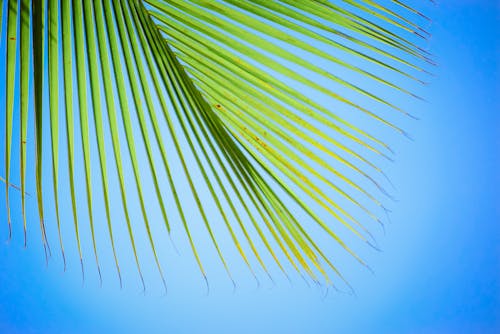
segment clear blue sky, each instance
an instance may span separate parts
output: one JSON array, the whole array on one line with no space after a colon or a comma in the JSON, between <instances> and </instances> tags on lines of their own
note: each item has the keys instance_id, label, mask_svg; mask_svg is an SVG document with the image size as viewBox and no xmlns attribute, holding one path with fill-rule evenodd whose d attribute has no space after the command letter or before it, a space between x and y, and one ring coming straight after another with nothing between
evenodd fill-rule
<instances>
[{"instance_id":1,"label":"clear blue sky","mask_svg":"<svg viewBox=\"0 0 500 334\"><path fill-rule=\"evenodd\" d=\"M383 253L369 252L367 258L376 275L354 266L348 276L357 293L356 297L332 292L325 297L320 289L307 286L295 276L293 286L280 277L275 287L265 281L259 288L245 275L234 294L229 283L215 274L208 297L191 258L185 255L170 257L169 295L161 296L161 286L150 283L146 295L142 295L138 286L129 283L123 291L118 289L116 280L108 278L100 289L92 269L83 288L76 256L64 275L57 259L45 266L34 223L30 237L33 242L25 251L22 246L22 234L18 228L10 244L0 243L0 333L271 333L500 333L500 143L499 64L500 4L494 0L441 1L438 6L428 6L427 13L434 21L430 29L434 35L429 46L439 64L429 86L422 93L429 103L408 103L408 107L422 118L405 126L415 140L411 142L401 139L395 142L396 162L388 166L388 173L396 187L399 201L391 206L393 211L386 235L379 238ZM1 228L0 240L7 240L7 228ZM1 223L5 220L5 206L0 206ZM114 274L111 264L105 273L109 277ZM133 268L125 269L126 275L133 275ZM16 208L12 216L21 217ZM37 221L33 212L32 223Z\"/></svg>"}]
</instances>

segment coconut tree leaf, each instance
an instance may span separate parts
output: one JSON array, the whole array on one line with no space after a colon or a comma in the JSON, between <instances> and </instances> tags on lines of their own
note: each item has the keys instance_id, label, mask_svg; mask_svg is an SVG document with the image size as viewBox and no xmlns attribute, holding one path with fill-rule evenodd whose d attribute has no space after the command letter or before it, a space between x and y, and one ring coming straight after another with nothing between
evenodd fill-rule
<instances>
[{"instance_id":1,"label":"coconut tree leaf","mask_svg":"<svg viewBox=\"0 0 500 334\"><path fill-rule=\"evenodd\" d=\"M166 289L166 278L158 246L177 226L183 229L204 280L208 275L192 231L204 231L230 279L235 283L225 247L232 247L256 280L260 280L255 262L272 280L271 260L288 279L290 268L318 283L335 284L336 279L350 286L330 253L330 246L322 244L312 232L315 227L364 266L369 267L352 244L357 240L378 248L371 230L388 210L383 203L388 196L387 179L379 164L393 158L388 141L377 132L369 133L361 119L367 119L382 130L408 136L398 121L412 115L398 106L393 97L418 98L413 92L433 62L430 54L421 47L429 34L423 27L429 19L417 9L401 1L389 0L136 0L90 1L48 0L44 1L10 0L0 6L1 48L7 49L0 60L6 70L5 113L4 177L8 227L11 232L13 133L19 133L19 177L23 222L26 241L26 208L33 204L26 200L27 180L34 179L42 239L47 258L51 252L45 224L56 224L62 256L66 267L64 224L69 223L59 209L70 202L77 249L84 272L84 244L90 243L98 272L101 277L98 225L104 221L121 286L121 256L116 241L117 214L123 214L133 256L143 287L143 256L137 247L138 229L143 228L160 277ZM60 175L68 175L69 196L61 196ZM34 145L34 173L27 167L28 145ZM54 205L48 205L46 182L51 182ZM29 143L28 119L33 119L34 142ZM115 188L122 213L113 210ZM81 231L87 225L90 231L90 240L83 239ZM160 218L164 236L152 226ZM97 210L96 198L102 198L104 211ZM137 219L131 210L137 205L141 213ZM160 216L153 216L153 207L159 208ZM43 168L50 168L49 181ZM356 237L346 241L345 233ZM85 186L77 190L80 179ZM317 98L324 95L328 104ZM109 181L116 176L117 185Z\"/></svg>"}]
</instances>

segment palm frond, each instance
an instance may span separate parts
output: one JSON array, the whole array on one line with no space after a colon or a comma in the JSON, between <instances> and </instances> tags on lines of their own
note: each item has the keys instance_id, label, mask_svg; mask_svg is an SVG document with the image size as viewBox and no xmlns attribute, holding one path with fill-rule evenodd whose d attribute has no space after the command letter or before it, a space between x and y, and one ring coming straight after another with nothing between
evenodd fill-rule
<instances>
[{"instance_id":1,"label":"palm frond","mask_svg":"<svg viewBox=\"0 0 500 334\"><path fill-rule=\"evenodd\" d=\"M68 221L60 216L60 206L70 204L80 259L83 271L82 228L75 181L84 178L84 197L95 261L101 275L95 224L104 214L120 285L121 275L114 234L115 218L111 205L118 192L137 269L144 285L134 229L142 223L161 278L166 285L157 247L162 238L151 230L152 219L146 197L152 192L168 234L174 225L183 227L203 277L207 275L191 231L202 225L187 218L186 194L190 195L211 243L231 279L232 275L213 225L212 207L220 216L234 246L253 275L257 275L253 267L254 259L269 276L265 252L286 276L288 267L315 280L332 284L331 273L346 281L329 256L309 232L313 223L349 254L366 266L339 231L345 229L367 244L377 245L365 222L382 223L379 216L388 210L382 205L387 179L378 164L379 158L391 160L391 147L376 133L371 133L350 114L373 120L379 128L406 135L395 119L410 115L395 104L392 95L415 98L412 90L433 60L420 46L429 34L421 26L428 18L402 1L376 0L158 0L130 1L8 0L0 6L1 48L7 50L0 60L6 70L5 113L5 187L8 225L11 229L10 201L12 140L19 140L20 191L26 241L26 177L35 179L37 204L45 254L51 253L45 227L49 206L43 180L45 161L50 157L53 206L62 256L66 263L61 225ZM68 173L70 198L60 197L60 172ZM133 220L130 208L131 194L137 197L143 223ZM27 145L35 145L35 174L27 169ZM27 143L29 117L34 119L34 143ZM95 211L95 194L102 195L105 212ZM117 175L119 191L109 184L110 173ZM144 175L150 176L154 190L146 189ZM83 155L83 168L76 168L77 156ZM130 164L133 176L129 180L124 164ZM318 96L324 96L329 105L319 101ZM100 189L92 182L99 176ZM51 121L44 125L45 113ZM143 149L145 161L139 156Z\"/></svg>"}]
</instances>

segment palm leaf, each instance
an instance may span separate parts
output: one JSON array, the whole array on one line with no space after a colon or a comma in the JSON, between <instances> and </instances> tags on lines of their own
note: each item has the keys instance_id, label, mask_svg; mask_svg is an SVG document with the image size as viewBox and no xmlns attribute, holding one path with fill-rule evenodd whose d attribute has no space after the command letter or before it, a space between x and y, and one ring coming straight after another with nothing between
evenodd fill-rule
<instances>
[{"instance_id":1,"label":"palm leaf","mask_svg":"<svg viewBox=\"0 0 500 334\"><path fill-rule=\"evenodd\" d=\"M345 282L343 275L310 232L314 224L345 251L366 266L340 232L348 231L357 239L377 247L367 222L383 223L379 216L388 211L383 204L387 179L378 164L391 157L391 148L378 134L368 133L363 122L352 121L352 114L377 123L380 128L407 135L397 123L399 115L412 116L393 103L392 95L418 97L411 92L431 62L430 55L419 46L429 34L421 26L428 18L401 1L334 0L160 0L130 1L8 0L0 6L2 63L5 68L5 189L9 230L11 225L10 210L12 146L13 133L19 133L20 191L26 241L26 177L35 178L37 203L45 255L51 254L45 228L48 206L42 180L45 157L51 158L51 178L55 217L63 259L66 263L61 225L68 221L60 216L60 207L70 201L78 251L83 269L81 227L75 180L85 179L84 195L93 251L99 274L100 270L95 224L104 216L121 285L121 275L115 240L111 193L116 193L109 181L110 172L118 177L119 196L136 265L143 284L141 262L135 241L138 224L143 224L160 277L166 283L156 247L163 237L153 232L144 178L147 173L152 181L153 193L168 235L174 225L183 227L203 277L207 275L191 232L201 223L188 220L186 210L192 210L183 199L190 195L201 221L228 275L232 276L213 223L219 214L236 250L255 277L252 257L270 277L269 258L287 275L287 267L332 285L331 272ZM68 172L70 199L60 198L59 174ZM35 147L35 173L27 172L27 144ZM131 195L137 196L142 223L132 219L130 208ZM105 212L95 211L94 197L101 191ZM34 142L27 143L29 118L34 120ZM83 155L83 168L75 168L76 156ZM127 175L124 165L131 164L132 180ZM331 102L328 107L317 98L321 95ZM100 174L100 189L91 181ZM144 151L146 168L137 154ZM181 187L178 178L184 178L186 187ZM42 123L47 112L50 123Z\"/></svg>"}]
</instances>

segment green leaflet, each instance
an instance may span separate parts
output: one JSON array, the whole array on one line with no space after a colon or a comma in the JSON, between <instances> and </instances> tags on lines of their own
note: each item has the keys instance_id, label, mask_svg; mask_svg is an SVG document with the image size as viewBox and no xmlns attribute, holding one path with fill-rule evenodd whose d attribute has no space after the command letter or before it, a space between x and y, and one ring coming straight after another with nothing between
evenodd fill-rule
<instances>
[{"instance_id":1,"label":"green leaflet","mask_svg":"<svg viewBox=\"0 0 500 334\"><path fill-rule=\"evenodd\" d=\"M87 82L85 60L83 28L83 14L82 3L78 1L73 3L73 27L75 47L75 51L77 78L77 89L80 120L79 119L81 140L84 162L86 193L87 206L89 223L91 230L93 249L100 278L101 274L99 264L98 255L95 237L92 188L91 183L91 166L88 110Z\"/></svg>"},{"instance_id":2,"label":"green leaflet","mask_svg":"<svg viewBox=\"0 0 500 334\"><path fill-rule=\"evenodd\" d=\"M48 8L48 33L51 37L49 40L49 51L48 55L49 77L50 123L52 154L52 175L54 198L55 210L57 225L59 239L64 265L66 268L66 262L63 243L59 210L59 147L59 96L59 89L58 85L59 79L58 58L59 21L58 23L58 5L57 1L50 1Z\"/></svg>"},{"instance_id":3,"label":"green leaflet","mask_svg":"<svg viewBox=\"0 0 500 334\"><path fill-rule=\"evenodd\" d=\"M208 238L234 285L227 246L233 249L258 282L260 269L272 279L272 264L288 277L289 268L316 282L349 284L333 260L331 245L336 245L365 266L364 260L353 250L356 241L377 245L370 231L373 222L382 224L380 216L388 211L384 205L386 177L377 158L391 159L390 145L375 130L373 134L346 115L363 115L381 127L406 135L397 122L409 113L396 106L394 95L415 99L414 86L423 83L422 75L432 63L431 55L420 47L429 34L422 28L428 19L410 4L394 0L143 0L84 1L54 0L40 1L8 0L0 6L0 22L8 28L0 33L5 53L0 60L6 66L5 117L4 176L8 226L11 231L10 209L13 183L12 159L16 156L14 140L19 140L19 178L25 239L27 226L27 180L34 179L42 239L47 257L51 254L45 224L56 223L63 260L66 264L63 225L68 221L59 208L70 203L78 251L83 272L85 243L90 242L100 277L99 251L110 245L119 279L122 285L120 249L115 242L117 224L124 223L140 279L145 289L137 230L143 223L149 248L166 289L166 281L158 245L178 226L185 232L194 257L205 281L208 275L193 230L200 229ZM69 196L61 196L60 173L69 176ZM109 245L101 245L97 233L101 223L107 230ZM125 222L118 222L111 206L115 199L123 211ZM136 198L142 222L133 221L130 205ZM55 205L47 205L45 184L51 184ZM35 169L29 169L28 147L34 144ZM161 232L157 232L151 208L158 207ZM104 212L97 212L95 199L102 190ZM82 239L81 228L87 219L91 240ZM111 174L117 176L120 200L109 181ZM325 233L333 243L320 243L313 233ZM312 90L328 98L323 103L310 96ZM76 181L81 179L86 183L80 197ZM356 236L352 241L341 238L346 232ZM35 127L32 135L27 128L31 118ZM51 163L49 174L43 172L47 161ZM81 154L84 166L74 166ZM151 181L151 189L147 189L144 177ZM82 146L74 143L78 134Z\"/></svg>"},{"instance_id":4,"label":"green leaflet","mask_svg":"<svg viewBox=\"0 0 500 334\"><path fill-rule=\"evenodd\" d=\"M14 90L9 87L10 85L14 85L15 81L14 77L17 57L17 45L18 41L17 36L17 25L18 7L16 1L12 0L8 1L7 24L7 53L6 57L7 61L6 66L7 72L6 79L9 84L6 89L5 128L5 155L4 159L5 163L5 190L7 213L7 219L9 227L9 239L11 236L12 230L11 223L9 197L10 171L12 136L13 118L14 98Z\"/></svg>"},{"instance_id":5,"label":"green leaflet","mask_svg":"<svg viewBox=\"0 0 500 334\"><path fill-rule=\"evenodd\" d=\"M21 189L22 205L23 225L25 244L26 247L27 229L26 214L25 210L26 206L26 199L25 195L26 189L26 157L27 135L28 114L29 94L29 65L30 51L29 47L30 37L30 8L28 0L23 0L21 3L21 9L20 46L20 63L21 61L20 70L20 137L20 169Z\"/></svg>"},{"instance_id":6,"label":"green leaflet","mask_svg":"<svg viewBox=\"0 0 500 334\"><path fill-rule=\"evenodd\" d=\"M45 228L43 199L42 182L42 164L43 142L43 100L43 75L42 71L34 71L33 75L34 79L34 108L35 130L35 165L36 191L37 195L39 219L46 259L50 253L50 248L48 242ZM32 29L33 37L33 67L41 69L44 68L45 24L45 18L46 2L42 0L32 4L33 27L41 27L38 29Z\"/></svg>"}]
</instances>

